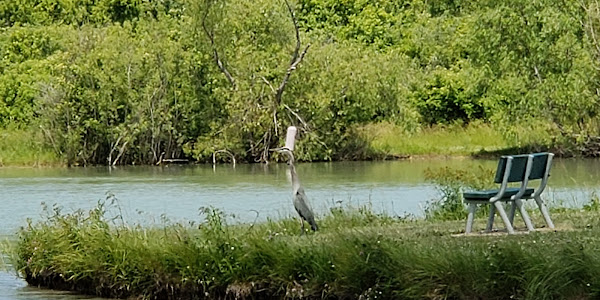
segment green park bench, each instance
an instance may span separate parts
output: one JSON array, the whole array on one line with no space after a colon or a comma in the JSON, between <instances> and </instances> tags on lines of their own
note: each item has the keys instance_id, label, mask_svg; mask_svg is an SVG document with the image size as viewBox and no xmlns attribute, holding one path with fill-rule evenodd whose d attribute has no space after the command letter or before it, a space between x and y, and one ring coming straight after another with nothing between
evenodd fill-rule
<instances>
[{"instance_id":1,"label":"green park bench","mask_svg":"<svg viewBox=\"0 0 600 300\"><path fill-rule=\"evenodd\" d=\"M542 193L546 187L554 154L550 153L535 153L531 154L502 156L499 161L495 177L494 182L501 185L499 189L463 192L464 203L468 204L468 215L465 233L471 233L472 229L474 216L479 205L490 205L490 213L485 231L490 232L492 228L496 211L498 212L504 223L509 234L514 233L513 221L517 207L525 223L528 231L534 231L535 229L525 208L522 200L531 199L535 200L549 228L555 228L551 220L546 206L541 198ZM535 189L527 187L531 180L541 180L539 186ZM512 204L508 216L504 208L502 203L508 203ZM509 187L509 183L520 183L520 187Z\"/></svg>"}]
</instances>

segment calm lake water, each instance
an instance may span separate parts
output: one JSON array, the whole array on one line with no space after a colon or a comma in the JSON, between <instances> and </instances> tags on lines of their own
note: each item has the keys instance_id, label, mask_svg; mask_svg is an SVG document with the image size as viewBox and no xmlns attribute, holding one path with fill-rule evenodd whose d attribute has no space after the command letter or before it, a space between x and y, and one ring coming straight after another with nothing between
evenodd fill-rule
<instances>
[{"instance_id":1,"label":"calm lake water","mask_svg":"<svg viewBox=\"0 0 600 300\"><path fill-rule=\"evenodd\" d=\"M0 168L0 185L2 192L0 211L0 238L10 239L27 218L40 219L42 214L42 201L50 206L57 204L66 212L75 210L92 208L109 194L114 194L125 220L130 223L157 224L166 219L170 221L200 221L199 208L213 206L233 215L229 222L251 222L294 215L291 199L291 190L287 177L287 164L255 165L244 165L190 166L138 167L50 168L42 169L20 168ZM424 180L423 170L445 167L458 168L486 168L495 169L496 161L460 159L445 160L418 160L375 162L350 162L297 164L297 171L313 207L317 214L325 214L333 207L370 205L373 210L393 215L411 215L421 216L426 202L440 195L434 186ZM600 188L600 160L564 160L556 159L545 198L552 204L573 206L582 205ZM9 299L23 300L28 299L93 299L75 295L29 287L11 271L0 271L0 300Z\"/></svg>"}]
</instances>

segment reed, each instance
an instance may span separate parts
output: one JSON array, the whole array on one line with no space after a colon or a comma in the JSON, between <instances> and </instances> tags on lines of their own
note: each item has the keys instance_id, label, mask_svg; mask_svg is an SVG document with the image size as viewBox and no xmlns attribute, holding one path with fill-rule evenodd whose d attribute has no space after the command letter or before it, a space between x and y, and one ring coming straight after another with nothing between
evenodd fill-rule
<instances>
[{"instance_id":1,"label":"reed","mask_svg":"<svg viewBox=\"0 0 600 300\"><path fill-rule=\"evenodd\" d=\"M300 235L297 221L290 219L243 225L226 225L224 213L214 209L202 209L203 222L167 223L151 226L128 225L118 216L118 209L100 202L97 207L89 211L63 213L59 207L46 208L46 218L38 222L31 222L18 233L18 242L4 245L13 265L29 284L107 297L136 297L144 299L258 298L409 299L597 299L600 295L600 221L595 212L568 210L554 216L561 229L555 232L541 232L509 236L504 234L456 237L464 225L462 221L431 221L396 218L375 214L368 209L356 210L336 209L320 219L320 232ZM540 218L534 214L534 222Z\"/></svg>"}]
</instances>

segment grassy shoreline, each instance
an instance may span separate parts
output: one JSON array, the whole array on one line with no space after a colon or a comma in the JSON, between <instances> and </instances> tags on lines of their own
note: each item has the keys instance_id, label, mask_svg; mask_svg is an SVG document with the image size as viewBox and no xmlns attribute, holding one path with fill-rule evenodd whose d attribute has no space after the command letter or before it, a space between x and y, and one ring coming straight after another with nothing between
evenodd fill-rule
<instances>
[{"instance_id":1,"label":"grassy shoreline","mask_svg":"<svg viewBox=\"0 0 600 300\"><path fill-rule=\"evenodd\" d=\"M509 236L505 234L455 237L464 227L463 221L430 221L393 218L374 214L368 210L333 210L331 215L320 218L321 232L300 236L297 221L290 219L247 225L226 225L222 213L215 210L204 210L205 221L195 224L164 224L151 228L125 224L112 212L101 205L91 211L62 214L59 210L49 211L46 220L31 224L20 232L17 244L5 245L15 267L29 284L106 297L133 297L145 299L262 298L289 298L376 299L593 299L600 296L600 219L595 212L568 210L552 215L559 230ZM539 216L533 214L535 224L542 224Z\"/></svg>"},{"instance_id":2,"label":"grassy shoreline","mask_svg":"<svg viewBox=\"0 0 600 300\"><path fill-rule=\"evenodd\" d=\"M409 158L423 159L445 157L482 157L492 156L504 150L516 150L520 148L519 144L507 141L500 133L488 124L480 123L475 123L463 126L459 124L424 128L413 133L408 133L397 125L386 123L379 123L362 126L358 131L360 135L366 142L367 149L363 152L369 153L364 159L398 159ZM25 167L66 166L65 161L53 148L45 143L43 133L32 129L1 129L0 134L0 167Z\"/></svg>"}]
</instances>

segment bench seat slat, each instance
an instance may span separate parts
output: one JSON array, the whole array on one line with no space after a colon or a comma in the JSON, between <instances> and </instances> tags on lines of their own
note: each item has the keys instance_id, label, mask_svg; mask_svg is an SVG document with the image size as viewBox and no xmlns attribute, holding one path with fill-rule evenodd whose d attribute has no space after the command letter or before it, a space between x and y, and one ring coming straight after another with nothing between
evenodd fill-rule
<instances>
[{"instance_id":1,"label":"bench seat slat","mask_svg":"<svg viewBox=\"0 0 600 300\"><path fill-rule=\"evenodd\" d=\"M492 190L472 191L463 193L463 196L466 201L472 200L479 201L483 200L487 201L498 193L500 189L490 189ZM518 193L520 189L518 188L507 188L504 194L502 199L509 198ZM527 188L522 198L525 198L531 196L535 190L533 188Z\"/></svg>"}]
</instances>

